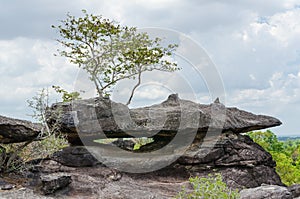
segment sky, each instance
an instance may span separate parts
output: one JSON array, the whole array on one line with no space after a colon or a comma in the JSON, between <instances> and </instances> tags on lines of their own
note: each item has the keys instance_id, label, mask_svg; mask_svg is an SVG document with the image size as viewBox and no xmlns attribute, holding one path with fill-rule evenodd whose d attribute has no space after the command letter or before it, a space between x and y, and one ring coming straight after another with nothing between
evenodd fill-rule
<instances>
[{"instance_id":1,"label":"sky","mask_svg":"<svg viewBox=\"0 0 300 199\"><path fill-rule=\"evenodd\" d=\"M65 19L67 13L77 16L82 16L81 10L84 9L91 13L115 20L122 24L142 28L152 27L177 31L183 33L203 48L214 64L222 80L225 92L225 97L222 102L229 106L234 106L258 114L264 114L276 117L283 122L282 126L271 129L278 135L300 135L300 128L298 124L300 115L300 0L267 0L263 1L253 0L228 1L214 0L131 0L126 1L118 0L101 0L93 1L75 0L71 1L61 0L31 0L23 1L12 0L8 1L0 0L0 76L0 115L24 119L30 119L31 110L27 106L27 100L32 98L40 89L55 85L59 85L69 91L73 91L78 73L77 66L70 64L67 59L53 55L60 46L55 40L58 36L58 32L51 28L51 25L58 25L60 20ZM210 103L214 100L205 84L204 78L196 81L189 77L189 67L181 72L177 72L177 76L170 76L158 74L154 75L146 74L145 78L151 86L144 85L137 91L134 102L157 103L166 98L170 92L178 92L180 97L188 99L192 91L197 97L197 101L201 103ZM117 87L116 93L128 92L125 86L130 85L125 82ZM168 79L168 86L162 87L161 79ZM177 62L184 67L188 65L183 59ZM191 83L192 90L186 89L185 83Z\"/></svg>"}]
</instances>

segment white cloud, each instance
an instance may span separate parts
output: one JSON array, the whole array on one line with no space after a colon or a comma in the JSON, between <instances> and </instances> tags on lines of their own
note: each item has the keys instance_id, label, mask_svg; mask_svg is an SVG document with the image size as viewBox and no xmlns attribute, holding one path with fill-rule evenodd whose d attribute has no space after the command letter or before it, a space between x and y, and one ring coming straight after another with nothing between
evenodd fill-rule
<instances>
[{"instance_id":1,"label":"white cloud","mask_svg":"<svg viewBox=\"0 0 300 199\"><path fill-rule=\"evenodd\" d=\"M243 34L248 36L250 34L254 40L257 36L265 34L269 34L275 39L281 42L285 47L289 45L293 42L298 39L299 41L300 27L300 9L292 9L294 10L290 10L280 13L276 13L275 15L268 17L262 22L261 21L255 22L250 24L250 31Z\"/></svg>"},{"instance_id":2,"label":"white cloud","mask_svg":"<svg viewBox=\"0 0 300 199\"><path fill-rule=\"evenodd\" d=\"M283 126L278 128L277 133L281 133L283 135L293 134L297 134L299 130L297 126L295 125L294 120L299 117L299 113L300 109L299 105L300 101L300 76L292 74L284 75L279 72L272 75L269 80L270 86L266 89L248 89L228 91L227 100L228 105L233 106L238 106L243 109L258 113L276 116L283 122Z\"/></svg>"},{"instance_id":3,"label":"white cloud","mask_svg":"<svg viewBox=\"0 0 300 199\"><path fill-rule=\"evenodd\" d=\"M27 108L26 100L31 99L40 89L53 86L51 85L60 85L68 90L72 90L72 81L75 79L77 70L75 66L68 64L65 59L52 56L57 47L56 44L51 41L39 40L23 38L17 38L13 40L0 41L0 76L1 74L0 85L1 88L0 93L1 98L0 100L1 104L7 103L11 104L11 109L7 111L5 107L1 106L0 109L1 114L11 115L12 113L17 115L19 117L26 117L25 112Z\"/></svg>"}]
</instances>

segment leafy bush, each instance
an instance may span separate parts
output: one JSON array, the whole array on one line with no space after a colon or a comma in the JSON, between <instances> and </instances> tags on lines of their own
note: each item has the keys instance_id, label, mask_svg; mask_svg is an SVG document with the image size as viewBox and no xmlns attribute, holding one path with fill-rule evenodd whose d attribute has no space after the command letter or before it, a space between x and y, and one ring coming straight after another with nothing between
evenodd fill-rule
<instances>
[{"instance_id":1,"label":"leafy bush","mask_svg":"<svg viewBox=\"0 0 300 199\"><path fill-rule=\"evenodd\" d=\"M276 171L280 176L283 183L289 186L290 185L300 183L300 155L299 157L300 149L300 140L293 140L279 141L276 135L268 130L264 132L260 131L247 133L253 140L260 145L267 151L271 154L273 158L276 163Z\"/></svg>"},{"instance_id":2,"label":"leafy bush","mask_svg":"<svg viewBox=\"0 0 300 199\"><path fill-rule=\"evenodd\" d=\"M189 193L186 191L185 187L183 187L181 192L176 196L176 199L234 199L239 198L239 194L238 190L233 190L227 187L226 183L223 182L221 174L217 174L211 175L211 174L206 178L202 177L198 177L190 178L189 181L193 187L193 191Z\"/></svg>"}]
</instances>

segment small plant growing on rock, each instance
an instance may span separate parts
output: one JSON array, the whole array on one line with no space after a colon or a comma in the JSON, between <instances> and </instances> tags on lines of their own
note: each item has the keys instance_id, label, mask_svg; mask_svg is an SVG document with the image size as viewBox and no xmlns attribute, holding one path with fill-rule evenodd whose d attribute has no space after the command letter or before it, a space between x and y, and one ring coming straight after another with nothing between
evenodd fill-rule
<instances>
[{"instance_id":1,"label":"small plant growing on rock","mask_svg":"<svg viewBox=\"0 0 300 199\"><path fill-rule=\"evenodd\" d=\"M43 128L41 133L38 138L40 142L35 142L31 144L28 148L27 152L27 156L32 156L32 154L39 158L44 158L58 150L68 145L68 143L64 136L59 133L59 124L55 124L50 127L47 123L46 118L46 111L49 106L49 97L48 90L42 89L37 95L32 98L32 100L28 100L29 107L33 108L33 113L32 117L42 124ZM65 101L70 101L79 98L79 93L69 93L56 85L54 88L58 93L58 90L63 94L62 99ZM59 109L55 114L59 115L61 111Z\"/></svg>"},{"instance_id":2,"label":"small plant growing on rock","mask_svg":"<svg viewBox=\"0 0 300 199\"><path fill-rule=\"evenodd\" d=\"M239 198L239 194L238 190L233 190L227 187L226 183L223 182L221 174L217 174L213 175L209 174L207 178L202 177L198 177L190 178L189 181L193 187L193 191L188 193L185 187L183 187L181 192L176 196L176 199L235 199Z\"/></svg>"}]
</instances>

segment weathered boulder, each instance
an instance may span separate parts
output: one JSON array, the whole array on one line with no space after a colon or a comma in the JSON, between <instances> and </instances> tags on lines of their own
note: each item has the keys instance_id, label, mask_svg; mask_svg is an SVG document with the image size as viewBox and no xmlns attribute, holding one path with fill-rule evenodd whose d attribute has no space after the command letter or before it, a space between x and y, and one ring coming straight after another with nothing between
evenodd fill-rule
<instances>
[{"instance_id":1,"label":"weathered boulder","mask_svg":"<svg viewBox=\"0 0 300 199\"><path fill-rule=\"evenodd\" d=\"M33 140L38 136L41 130L41 125L33 123L28 121L10 118L2 116L0 116L0 143L5 144L12 143L16 143L28 141Z\"/></svg>"},{"instance_id":2,"label":"weathered boulder","mask_svg":"<svg viewBox=\"0 0 300 199\"><path fill-rule=\"evenodd\" d=\"M293 199L291 191L290 193L286 187L285 187L274 185L264 185L255 188L245 189L240 192L240 198L243 199Z\"/></svg>"},{"instance_id":3,"label":"weathered boulder","mask_svg":"<svg viewBox=\"0 0 300 199\"><path fill-rule=\"evenodd\" d=\"M262 183L268 184L283 185L278 175L275 170L276 163L273 160L271 155L260 146L254 142L246 135L230 133L226 133L218 136L216 144L212 147L203 146L200 144L193 144L177 161L178 164L183 165L192 165L194 172L193 172L195 176L205 176L214 171L221 173L227 185L233 188L241 188L245 187L247 188L260 186Z\"/></svg>"},{"instance_id":4,"label":"weathered boulder","mask_svg":"<svg viewBox=\"0 0 300 199\"><path fill-rule=\"evenodd\" d=\"M99 161L92 155L90 153L84 146L78 146L74 147L67 147L62 150L58 151L53 154L51 158L56 161L62 164L62 165L76 167L90 167L99 164Z\"/></svg>"},{"instance_id":5,"label":"weathered boulder","mask_svg":"<svg viewBox=\"0 0 300 199\"><path fill-rule=\"evenodd\" d=\"M134 148L135 142L131 140L123 140L119 139L117 140L112 142L111 144L125 150L132 151Z\"/></svg>"},{"instance_id":6,"label":"weathered boulder","mask_svg":"<svg viewBox=\"0 0 300 199\"><path fill-rule=\"evenodd\" d=\"M67 174L63 173L52 173L54 174L50 174L41 176L41 187L40 189L43 194L46 195L52 194L59 190L64 188L68 186L72 181L71 176Z\"/></svg>"},{"instance_id":7,"label":"weathered boulder","mask_svg":"<svg viewBox=\"0 0 300 199\"><path fill-rule=\"evenodd\" d=\"M272 156L261 147L261 146L254 142L252 140L249 136L245 135L230 133L229 132L220 135L216 138L217 140L214 146L207 146L195 143L186 151L184 155L179 158L178 162L182 164L206 164L210 163L209 165L217 166L221 167L228 166L245 166L252 167L258 165L264 165L274 167L276 163L272 160Z\"/></svg>"},{"instance_id":8,"label":"weathered boulder","mask_svg":"<svg viewBox=\"0 0 300 199\"><path fill-rule=\"evenodd\" d=\"M209 105L199 104L191 101L179 99L178 95L172 94L163 103L141 108L130 109L125 105L111 101L107 98L95 98L64 103L59 103L53 104L47 113L47 120L49 125L60 124L60 131L67 134L69 142L74 145L82 144L80 138L85 140L85 145L93 144L93 139L128 137L150 137L155 134L156 137L174 137L179 130L195 130L199 134L205 135L208 129L214 129L217 131L225 132L230 131L236 133L240 133L267 128L280 125L281 123L278 119L268 116L254 114L234 108L227 108L222 104L217 101ZM58 112L62 114L54 114Z\"/></svg>"}]
</instances>

